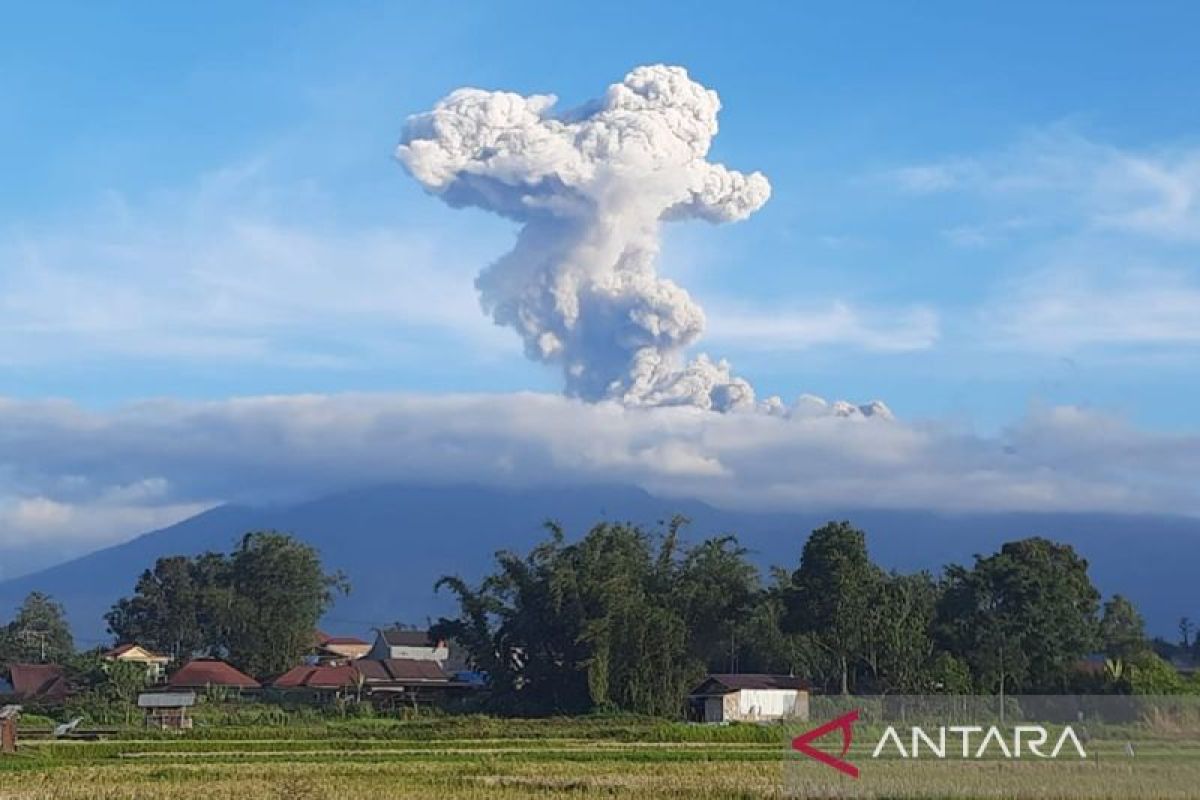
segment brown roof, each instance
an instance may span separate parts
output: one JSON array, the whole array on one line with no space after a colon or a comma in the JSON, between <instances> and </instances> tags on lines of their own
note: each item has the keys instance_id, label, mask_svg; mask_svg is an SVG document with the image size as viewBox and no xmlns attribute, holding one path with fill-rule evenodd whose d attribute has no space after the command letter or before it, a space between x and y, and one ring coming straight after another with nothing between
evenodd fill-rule
<instances>
[{"instance_id":1,"label":"brown roof","mask_svg":"<svg viewBox=\"0 0 1200 800\"><path fill-rule=\"evenodd\" d=\"M435 647L438 643L430 638L428 631L392 628L380 632L384 640L389 646L428 647Z\"/></svg>"},{"instance_id":2,"label":"brown roof","mask_svg":"<svg viewBox=\"0 0 1200 800\"><path fill-rule=\"evenodd\" d=\"M224 686L242 689L261 688L258 682L226 663L216 659L196 659L184 665L168 681L167 686L171 688L203 688L209 686Z\"/></svg>"},{"instance_id":3,"label":"brown roof","mask_svg":"<svg viewBox=\"0 0 1200 800\"><path fill-rule=\"evenodd\" d=\"M354 662L354 667L364 675L369 683L386 682L448 682L449 678L437 662L428 660L408 659L388 659L384 660L368 659L359 659Z\"/></svg>"},{"instance_id":4,"label":"brown roof","mask_svg":"<svg viewBox=\"0 0 1200 800\"><path fill-rule=\"evenodd\" d=\"M743 690L807 690L809 686L808 682L798 677L781 675L747 673L745 674L711 674L698 686L692 690L691 695L714 694L725 694Z\"/></svg>"},{"instance_id":5,"label":"brown roof","mask_svg":"<svg viewBox=\"0 0 1200 800\"><path fill-rule=\"evenodd\" d=\"M23 700L60 700L66 697L68 690L63 670L60 666L44 664L14 664L9 668L14 695Z\"/></svg>"},{"instance_id":6,"label":"brown roof","mask_svg":"<svg viewBox=\"0 0 1200 800\"><path fill-rule=\"evenodd\" d=\"M298 666L281 675L272 683L273 687L282 689L293 688L334 689L353 687L357 685L357 677L360 673L352 665L340 666Z\"/></svg>"}]
</instances>

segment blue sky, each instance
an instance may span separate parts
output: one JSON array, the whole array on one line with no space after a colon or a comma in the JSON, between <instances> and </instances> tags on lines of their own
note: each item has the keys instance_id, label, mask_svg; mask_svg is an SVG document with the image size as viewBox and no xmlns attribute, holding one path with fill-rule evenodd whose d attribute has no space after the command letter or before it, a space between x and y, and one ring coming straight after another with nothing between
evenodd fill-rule
<instances>
[{"instance_id":1,"label":"blue sky","mask_svg":"<svg viewBox=\"0 0 1200 800\"><path fill-rule=\"evenodd\" d=\"M445 9L385 3L25 4L8 8L0 38L0 397L39 405L61 398L79 413L118 414L149 397L184 402L296 394L558 392L561 376L524 358L514 332L496 327L479 311L471 282L479 269L511 247L515 226L481 211L454 211L430 197L391 158L404 121L460 86L558 95L563 108L584 102L640 64L675 63L722 96L723 112L710 159L768 175L774 191L764 210L737 225L673 224L666 233L660 270L684 285L708 312L709 332L696 348L726 358L764 394L886 401L900 419L981 437L1015 435L1065 406L1103 415L1142 435L1195 443L1200 378L1200 62L1200 9L1193 2L1149 4L894 4L457 4ZM20 465L4 496L68 503L59 485L82 468L60 469ZM227 495L195 490L160 515L119 517L119 524L152 524ZM163 475L126 475L118 489Z\"/></svg>"},{"instance_id":2,"label":"blue sky","mask_svg":"<svg viewBox=\"0 0 1200 800\"><path fill-rule=\"evenodd\" d=\"M478 212L453 212L431 201L389 159L403 119L460 85L558 94L568 106L588 99L640 63L679 63L721 94L724 107L713 159L768 174L775 192L755 219L735 227L688 226L669 231L663 265L702 301L757 314L817 314L843 302L887 326L918 310L937 316L937 336L916 325L915 342L900 352L843 341L785 344L706 341L702 347L731 360L765 392L884 399L904 416L965 416L995 427L1033 402L1070 402L1117 408L1150 425L1192 424L1178 397L1196 391L1196 342L1084 342L1037 352L964 340L982 331L975 316L1071 251L1095 246L1112 261L1094 289L1104 293L1136 264L1194 279L1196 243L1128 236L1114 255L1106 242L1079 242L1088 220L1063 212L1078 184L996 197L983 187L930 193L900 191L888 177L910 167L977 160L1002 170L1031 169L1040 146L1087 162L1086 148L1110 148L1132 158L1199 147L1198 50L1187 41L1199 14L1191 4L1097 4L1089 10L1014 5L990 14L956 4L928 5L920 16L886 3L838 9L781 5L699 11L662 4L611 8L465 5L453 13L418 14L385 4L210 6L129 5L119 13L88 4L17 10L0 46L0 151L8 190L0 200L0 232L27 247L132 246L142 237L210 234L194 216L231 215L336 239L386 230L425 237L434 259L459 258L465 274L501 252L512 227ZM288 352L310 348L323 358L238 359L205 358L203 344L158 354L59 341L52 356L13 365L0 380L0 392L19 396L66 396L91 405L162 395L204 397L298 391L554 389L558 376L524 361L500 330L486 359L438 325L407 326L401 314L355 327L305 304L310 321L294 320L266 335L288 339ZM9 329L6 348L37 352L39 337L62 338L50 323L31 333ZM213 175L239 171L244 177L200 200ZM102 267L70 266L71 271L110 269L104 281L122 281L119 257ZM395 339L396 348L363 349L362 340Z\"/></svg>"}]
</instances>

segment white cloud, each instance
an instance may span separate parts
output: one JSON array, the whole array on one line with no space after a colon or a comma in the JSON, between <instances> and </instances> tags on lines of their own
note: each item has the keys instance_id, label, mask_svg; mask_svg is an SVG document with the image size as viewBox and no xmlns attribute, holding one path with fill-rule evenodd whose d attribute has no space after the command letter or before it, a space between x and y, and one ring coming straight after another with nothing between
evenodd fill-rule
<instances>
[{"instance_id":1,"label":"white cloud","mask_svg":"<svg viewBox=\"0 0 1200 800\"><path fill-rule=\"evenodd\" d=\"M1148 345L1163 348L1200 348L1200 281L1184 270L1128 270L1115 274L1094 270L1055 268L1027 275L1010 286L982 317L994 343L1040 352L1069 353L1084 347L1103 345Z\"/></svg>"},{"instance_id":2,"label":"white cloud","mask_svg":"<svg viewBox=\"0 0 1200 800\"><path fill-rule=\"evenodd\" d=\"M294 498L353 486L394 481L535 484L548 481L633 483L663 495L697 497L719 505L759 509L880 507L961 510L1090 510L1200 513L1200 495L1194 477L1200 469L1200 436L1142 432L1120 419L1071 406L1037 410L998 436L980 436L945 426L874 418L800 414L787 418L751 413L716 414L691 408L630 409L608 401L594 405L545 394L414 395L260 396L216 402L154 401L101 413L60 402L0 402L0 528L7 524L6 546L42 547L85 538L90 545L117 540L224 500L254 501Z\"/></svg>"},{"instance_id":3,"label":"white cloud","mask_svg":"<svg viewBox=\"0 0 1200 800\"><path fill-rule=\"evenodd\" d=\"M74 363L94 357L249 363L270 359L276 365L334 367L404 354L404 335L425 330L458 339L474 354L518 353L518 346L482 316L472 283L471 252L443 251L446 241L411 228L333 228L304 224L275 210L281 188L272 188L249 167L208 175L189 191L149 198L134 206L117 196L66 226L0 230L0 364Z\"/></svg>"},{"instance_id":4,"label":"white cloud","mask_svg":"<svg viewBox=\"0 0 1200 800\"><path fill-rule=\"evenodd\" d=\"M925 195L953 192L979 197L1004 216L1017 213L1021 228L1064 225L1126 233L1171 242L1200 242L1200 147L1186 146L1128 149L1093 141L1061 125L1030 134L1006 149L967 158L959 157L898 168L886 173L885 180L906 194ZM1006 219L991 226L993 235L1005 232ZM965 230L957 227L946 231L951 238ZM977 244L976 237L970 236L967 244ZM982 227L966 226L968 232Z\"/></svg>"}]
</instances>

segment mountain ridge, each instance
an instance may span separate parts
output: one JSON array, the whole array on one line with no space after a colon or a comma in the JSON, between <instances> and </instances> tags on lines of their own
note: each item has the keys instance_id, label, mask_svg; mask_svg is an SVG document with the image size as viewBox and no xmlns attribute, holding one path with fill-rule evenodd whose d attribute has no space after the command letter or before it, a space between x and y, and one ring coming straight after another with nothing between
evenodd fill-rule
<instances>
[{"instance_id":1,"label":"mountain ridge","mask_svg":"<svg viewBox=\"0 0 1200 800\"><path fill-rule=\"evenodd\" d=\"M274 529L293 533L318 548L328 569L346 573L352 593L339 599L323 623L340 632L365 634L375 627L399 621L418 623L452 610L451 598L433 593L433 583L444 574L457 574L474 582L487 570L497 549L525 550L545 536L544 522L558 520L574 538L599 521L627 521L653 527L679 513L690 518L688 540L734 532L760 569L776 563L794 569L807 533L829 519L848 519L866 531L872 556L886 569L939 571L946 563L970 563L973 554L991 552L1005 541L1038 534L1072 544L1089 561L1094 582L1106 595L1119 592L1135 600L1153 633L1169 635L1180 616L1200 617L1200 597L1191 590L1193 565L1200 565L1200 519L1160 515L1020 512L947 512L871 509L831 509L785 512L754 512L718 508L695 499L661 498L635 487L619 484L509 488L473 484L443 485L387 484L346 490L287 505L264 507L233 504L217 506L173 525L30 574L0 582L0 612L6 617L29 590L45 591L64 603L81 645L107 642L102 615L116 599L131 592L138 575L160 556L230 549L247 530Z\"/></svg>"}]
</instances>

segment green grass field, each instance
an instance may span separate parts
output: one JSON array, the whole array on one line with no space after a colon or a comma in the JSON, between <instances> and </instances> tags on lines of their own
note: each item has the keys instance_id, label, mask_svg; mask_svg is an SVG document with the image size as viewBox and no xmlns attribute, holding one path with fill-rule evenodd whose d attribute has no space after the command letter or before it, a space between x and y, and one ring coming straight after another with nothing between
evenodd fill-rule
<instances>
[{"instance_id":1,"label":"green grass field","mask_svg":"<svg viewBox=\"0 0 1200 800\"><path fill-rule=\"evenodd\" d=\"M868 752L855 748L849 757L864 769L859 781L845 778L816 763L788 756L784 729L754 726L706 727L627 719L545 720L497 720L482 718L452 718L433 721L368 720L305 725L284 730L264 726L202 730L185 737L146 737L140 733L104 742L25 742L18 756L0 758L0 798L30 800L65 798L227 798L234 800L329 798L537 798L561 797L738 799L788 797L1040 797L1067 798L1200 797L1200 747L1166 738L1129 757L1118 740L1090 742L1087 762L952 762L870 761Z\"/></svg>"}]
</instances>

